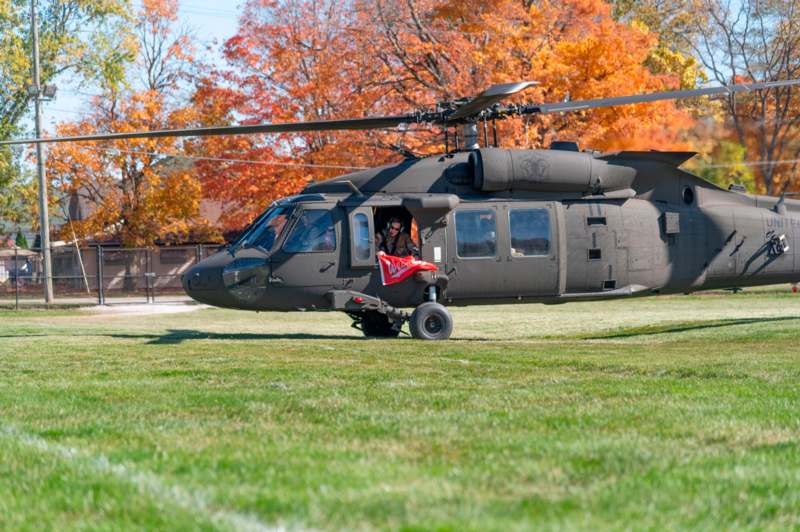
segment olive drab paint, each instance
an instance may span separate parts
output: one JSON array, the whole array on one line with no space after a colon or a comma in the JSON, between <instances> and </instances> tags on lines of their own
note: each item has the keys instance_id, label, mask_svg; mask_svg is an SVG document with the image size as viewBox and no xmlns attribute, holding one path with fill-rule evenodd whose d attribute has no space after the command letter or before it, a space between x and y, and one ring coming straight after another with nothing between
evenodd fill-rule
<instances>
[{"instance_id":1,"label":"olive drab paint","mask_svg":"<svg viewBox=\"0 0 800 532\"><path fill-rule=\"evenodd\" d=\"M483 122L486 139L487 123L515 116L556 113L691 97L764 91L800 84L796 79L553 103L500 103L535 83L526 81L493 85L471 99L459 99L401 115L272 124L257 124L0 141L0 145L146 138L373 129L425 124L462 129L463 151L451 152L445 139L445 154L406 160L308 185L302 194L277 201L225 250L201 262L183 276L184 290L195 299L215 306L253 310L333 310L347 312L366 336L396 337L405 322L416 339L441 340L450 337L454 322L445 305L489 304L520 301L553 304L771 284L800 282L800 202L721 189L679 168L693 152L625 151L605 154L580 150L574 142L556 142L547 150L479 148L478 122ZM384 286L375 260L376 211L408 212L418 227L420 258L437 266L437 270L420 272L401 282Z\"/></svg>"},{"instance_id":2,"label":"olive drab paint","mask_svg":"<svg viewBox=\"0 0 800 532\"><path fill-rule=\"evenodd\" d=\"M427 300L430 285L436 287L438 301L453 305L523 302L562 303L571 301L609 299L800 281L800 201L749 195L722 189L678 168L692 154L663 152L622 152L609 154L552 150L507 150L483 149L404 161L397 164L358 172L308 186L301 194L280 202L294 207L293 222L304 210L330 210L338 244L334 252L286 253L279 244L272 253L251 249L220 253L195 267L185 278L186 291L195 299L216 305L255 310L341 310L358 313L342 294L365 294L394 309L417 306ZM365 265L352 261L350 241L354 238L351 213L362 212L371 218L373 208L406 207L419 225L421 259L438 265L436 274L418 276L396 285L382 286L374 260ZM546 252L524 256L512 252L511 212L543 213L548 219ZM458 239L459 214L490 221L495 245L482 256L459 256ZM209 267L233 281L228 285L194 283L208 275ZM775 247L781 237L789 249Z\"/></svg>"}]
</instances>

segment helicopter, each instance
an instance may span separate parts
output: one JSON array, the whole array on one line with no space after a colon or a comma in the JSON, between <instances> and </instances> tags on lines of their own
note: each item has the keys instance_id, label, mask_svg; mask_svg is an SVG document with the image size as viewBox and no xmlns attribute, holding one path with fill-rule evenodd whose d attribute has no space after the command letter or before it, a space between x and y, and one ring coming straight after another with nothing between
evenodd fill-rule
<instances>
[{"instance_id":1,"label":"helicopter","mask_svg":"<svg viewBox=\"0 0 800 532\"><path fill-rule=\"evenodd\" d=\"M426 123L445 128L445 153L358 171L309 185L298 194L275 201L225 249L196 264L181 277L186 293L199 302L219 307L260 311L342 311L367 337L397 337L407 322L413 338L429 340L449 339L454 325L448 306L533 302L552 304L637 297L800 281L800 200L748 194L741 186L723 189L680 168L695 152L645 151L600 152L580 149L575 142L555 142L547 149L503 149L497 144L496 120L539 113L558 113L663 100L753 91L800 84L798 79L545 104L504 104L503 100L535 84L529 81L494 85L475 97L442 103L432 109L394 116L273 124L245 125L12 140L0 144L91 141L143 138L390 128ZM384 284L380 274L376 236L391 225L413 234L421 261L434 266L393 284ZM455 128L454 149L450 150L449 128ZM479 125L483 126L484 147L479 144ZM488 141L491 122L494 142Z\"/></svg>"}]
</instances>

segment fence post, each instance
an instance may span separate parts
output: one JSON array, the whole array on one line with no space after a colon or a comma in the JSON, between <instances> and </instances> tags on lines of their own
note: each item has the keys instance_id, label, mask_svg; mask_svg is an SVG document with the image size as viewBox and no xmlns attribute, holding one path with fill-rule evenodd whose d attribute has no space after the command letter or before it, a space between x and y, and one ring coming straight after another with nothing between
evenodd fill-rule
<instances>
[{"instance_id":1,"label":"fence post","mask_svg":"<svg viewBox=\"0 0 800 532\"><path fill-rule=\"evenodd\" d=\"M15 250L14 258L15 278L15 309L19 311L19 278L20 272L18 256L18 249L15 245L14 251Z\"/></svg>"},{"instance_id":2,"label":"fence post","mask_svg":"<svg viewBox=\"0 0 800 532\"><path fill-rule=\"evenodd\" d=\"M194 262L199 263L203 258L203 244L197 244L195 249L196 261Z\"/></svg>"},{"instance_id":3,"label":"fence post","mask_svg":"<svg viewBox=\"0 0 800 532\"><path fill-rule=\"evenodd\" d=\"M105 305L105 299L103 277L104 277L103 266L103 249L101 245L97 245L97 276L98 298L98 305Z\"/></svg>"},{"instance_id":4,"label":"fence post","mask_svg":"<svg viewBox=\"0 0 800 532\"><path fill-rule=\"evenodd\" d=\"M152 248L147 248L145 252L145 264L146 270L145 274L146 278L146 295L147 303L155 303L154 287L152 281L154 277L155 273L153 272L152 261Z\"/></svg>"}]
</instances>

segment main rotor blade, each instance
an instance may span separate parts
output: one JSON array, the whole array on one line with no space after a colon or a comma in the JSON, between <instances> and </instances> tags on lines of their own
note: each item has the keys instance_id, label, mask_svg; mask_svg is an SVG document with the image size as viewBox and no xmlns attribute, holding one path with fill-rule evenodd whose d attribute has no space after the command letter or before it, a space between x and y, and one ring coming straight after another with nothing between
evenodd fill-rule
<instances>
[{"instance_id":1,"label":"main rotor blade","mask_svg":"<svg viewBox=\"0 0 800 532\"><path fill-rule=\"evenodd\" d=\"M448 125L468 121L504 98L537 84L527 81L494 85L451 113L441 110L394 116L372 117L356 119L328 120L288 123L244 125L96 134L46 138L33 138L0 141L0 145L36 144L43 143L120 140L141 138L190 137L269 133L283 133L317 131L385 129L396 127L402 124L429 123ZM565 112L587 109L719 94L728 94L788 86L800 85L800 79L792 80L728 85L691 90L671 91L637 95L545 104L513 105L497 111L496 116L501 117L521 114Z\"/></svg>"},{"instance_id":2,"label":"main rotor blade","mask_svg":"<svg viewBox=\"0 0 800 532\"><path fill-rule=\"evenodd\" d=\"M465 104L461 106L452 114L447 117L447 122L455 122L472 117L503 99L538 83L534 81L526 81L493 85Z\"/></svg>"},{"instance_id":3,"label":"main rotor blade","mask_svg":"<svg viewBox=\"0 0 800 532\"><path fill-rule=\"evenodd\" d=\"M582 100L548 104L538 104L531 106L525 111L536 113L547 113L577 111L585 109L605 107L666 100L678 99L719 94L728 94L787 86L800 85L800 78L795 80L777 81L758 83L737 84L725 86L719 86L690 90L669 91L646 94L586 100Z\"/></svg>"},{"instance_id":4,"label":"main rotor blade","mask_svg":"<svg viewBox=\"0 0 800 532\"><path fill-rule=\"evenodd\" d=\"M315 121L291 123L244 125L164 130L99 134L44 138L34 138L0 141L0 145L31 144L65 142L121 140L126 139L145 138L190 137L268 133L278 133L337 130L364 130L395 127L402 124L416 122L416 115L405 115L354 119Z\"/></svg>"}]
</instances>

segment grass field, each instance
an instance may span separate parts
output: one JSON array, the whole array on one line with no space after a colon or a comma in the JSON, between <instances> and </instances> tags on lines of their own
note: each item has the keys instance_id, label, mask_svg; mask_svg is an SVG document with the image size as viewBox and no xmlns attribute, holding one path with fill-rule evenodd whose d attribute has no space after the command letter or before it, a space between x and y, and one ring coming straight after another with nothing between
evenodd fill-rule
<instances>
[{"instance_id":1,"label":"grass field","mask_svg":"<svg viewBox=\"0 0 800 532\"><path fill-rule=\"evenodd\" d=\"M445 343L363 340L339 314L259 314L209 309L174 315L136 316L93 315L81 310L0 312L0 529L271 529L566 529L800 528L800 295L748 293L550 306L534 305L455 309L455 339Z\"/></svg>"}]
</instances>

